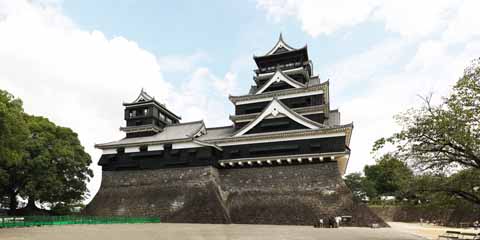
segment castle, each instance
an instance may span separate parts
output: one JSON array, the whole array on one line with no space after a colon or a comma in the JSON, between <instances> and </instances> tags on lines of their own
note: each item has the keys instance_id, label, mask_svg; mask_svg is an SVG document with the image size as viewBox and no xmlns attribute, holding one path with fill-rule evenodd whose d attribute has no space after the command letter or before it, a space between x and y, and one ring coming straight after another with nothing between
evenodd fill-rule
<instances>
[{"instance_id":1,"label":"castle","mask_svg":"<svg viewBox=\"0 0 480 240\"><path fill-rule=\"evenodd\" d=\"M330 109L329 81L323 81L314 74L307 47L294 48L285 43L281 35L272 49L262 56L253 56L258 69L255 70L254 83L248 94L228 97L235 107L235 115L230 116L231 126L208 128L203 121L180 123L181 118L144 91L131 103L124 103L126 126L121 128L127 135L121 140L94 145L104 151L98 164L102 166L103 174L101 189L86 209L88 214L100 215L158 216L165 222L276 224L312 224L315 219L341 215L352 217L352 225L367 225L373 222L383 222L365 207L353 202L351 193L342 180L350 155L350 141L354 124L340 124L340 111Z\"/></svg>"}]
</instances>

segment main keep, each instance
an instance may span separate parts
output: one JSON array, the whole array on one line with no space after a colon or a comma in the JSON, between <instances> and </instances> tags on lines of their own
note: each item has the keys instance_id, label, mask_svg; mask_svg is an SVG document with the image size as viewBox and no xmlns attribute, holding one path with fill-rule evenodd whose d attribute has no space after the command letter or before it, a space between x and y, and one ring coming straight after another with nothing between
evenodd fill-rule
<instances>
[{"instance_id":1,"label":"main keep","mask_svg":"<svg viewBox=\"0 0 480 240\"><path fill-rule=\"evenodd\" d=\"M285 43L281 35L275 46L263 56L253 56L257 67L253 79L255 83L246 95L228 97L235 107L235 115L230 116L233 125L208 129L203 121L180 122L181 118L142 90L139 96L131 103L124 103L126 126L119 128L127 134L122 140L95 145L104 152L99 162L103 170L101 189L86 209L88 215L159 216L163 222L271 224L313 224L315 219L343 215L352 216L353 225L364 225L381 221L366 208L353 202L351 193L341 178L345 172L350 156L350 146L353 124L340 124L340 111L330 109L329 82L323 81L313 73L313 67L308 55L307 46L296 49Z\"/></svg>"}]
</instances>

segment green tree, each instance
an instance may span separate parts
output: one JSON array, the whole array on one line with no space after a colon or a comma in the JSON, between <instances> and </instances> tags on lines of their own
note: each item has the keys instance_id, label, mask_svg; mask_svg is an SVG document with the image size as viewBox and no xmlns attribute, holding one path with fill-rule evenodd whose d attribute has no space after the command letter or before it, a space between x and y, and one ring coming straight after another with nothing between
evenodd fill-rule
<instances>
[{"instance_id":1,"label":"green tree","mask_svg":"<svg viewBox=\"0 0 480 240\"><path fill-rule=\"evenodd\" d=\"M46 118L27 115L23 111L21 101L5 91L0 91L0 198L8 198L10 211L14 212L17 208L17 196L28 199L28 208L35 208L35 202L49 203L54 206L58 205L67 206L78 202L86 197L87 191L86 184L93 175L92 171L88 168L91 162L91 158L84 150L76 134L71 129L57 126Z\"/></svg>"},{"instance_id":2,"label":"green tree","mask_svg":"<svg viewBox=\"0 0 480 240\"><path fill-rule=\"evenodd\" d=\"M378 196L374 183L367 179L360 173L352 173L345 176L344 180L346 184L350 189L351 190L355 200L363 201L363 200L376 198Z\"/></svg>"},{"instance_id":3,"label":"green tree","mask_svg":"<svg viewBox=\"0 0 480 240\"><path fill-rule=\"evenodd\" d=\"M28 203L27 207L31 208L35 207L35 201L66 205L75 203L83 199L87 192L86 183L93 175L89 166L91 162L90 156L86 153L80 143L76 134L71 129L57 126L46 118L33 116L25 116L26 121L31 133L30 137L27 141L26 150L29 156L25 162L25 169L28 174L25 180L25 186L20 193L22 197L28 198Z\"/></svg>"},{"instance_id":4,"label":"green tree","mask_svg":"<svg viewBox=\"0 0 480 240\"><path fill-rule=\"evenodd\" d=\"M453 92L449 97L445 98L442 104L438 106L432 106L430 97L425 98L425 105L419 109L412 109L405 113L397 116L398 122L403 126L403 130L389 138L383 138L377 141L374 146L374 151L380 149L387 142L397 145L396 155L405 159L412 160L415 166L423 170L427 169L434 170L442 170L453 167L480 168L480 58L466 69L464 75L456 84L453 88Z\"/></svg>"},{"instance_id":5,"label":"green tree","mask_svg":"<svg viewBox=\"0 0 480 240\"><path fill-rule=\"evenodd\" d=\"M454 86L451 94L443 99L442 103L436 106L431 103L431 97L424 98L425 105L418 109L412 109L396 117L398 121L403 127L401 131L388 138L378 139L373 148L374 152L380 149L388 142L396 146L395 156L410 163L419 172L431 172L442 175L462 170L459 174L465 174L471 169L480 169L480 59L476 59L465 71L463 75ZM440 191L445 191L480 205L480 195L470 189L457 189L460 191L453 191L453 187L463 187L459 185L454 185L450 180L435 183L431 188ZM451 179L455 179L455 174Z\"/></svg>"},{"instance_id":6,"label":"green tree","mask_svg":"<svg viewBox=\"0 0 480 240\"><path fill-rule=\"evenodd\" d=\"M480 192L480 170L473 168L461 170L449 176L442 174L425 174L418 177L411 189L415 193L422 198L428 199L429 201L433 201L440 195L435 194L435 197L430 197L431 193L443 193L446 195L439 198L445 202L454 200L461 198L470 202L478 204L477 200Z\"/></svg>"},{"instance_id":7,"label":"green tree","mask_svg":"<svg viewBox=\"0 0 480 240\"><path fill-rule=\"evenodd\" d=\"M365 177L367 181L372 183L378 195L389 196L394 196L398 198L402 198L405 197L408 191L408 187L413 177L413 173L409 167L405 163L391 155L387 154L378 159L375 165L365 166L364 171Z\"/></svg>"},{"instance_id":8,"label":"green tree","mask_svg":"<svg viewBox=\"0 0 480 240\"><path fill-rule=\"evenodd\" d=\"M17 209L17 196L20 190L24 187L22 179L23 180L24 174L18 170L22 165L23 167L26 154L25 147L25 142L29 135L28 129L24 119L24 114L21 100L15 97L6 91L0 90L0 192L2 199L8 199L10 209Z\"/></svg>"}]
</instances>

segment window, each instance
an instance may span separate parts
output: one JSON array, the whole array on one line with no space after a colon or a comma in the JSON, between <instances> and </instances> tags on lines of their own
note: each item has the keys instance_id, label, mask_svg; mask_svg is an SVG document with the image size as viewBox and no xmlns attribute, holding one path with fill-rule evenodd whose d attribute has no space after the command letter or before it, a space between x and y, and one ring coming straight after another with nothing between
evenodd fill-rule
<instances>
[{"instance_id":1,"label":"window","mask_svg":"<svg viewBox=\"0 0 480 240\"><path fill-rule=\"evenodd\" d=\"M309 106L310 106L312 102L312 98L308 97L307 99L306 97L306 105Z\"/></svg>"},{"instance_id":2,"label":"window","mask_svg":"<svg viewBox=\"0 0 480 240\"><path fill-rule=\"evenodd\" d=\"M136 110L132 110L130 113L130 117L135 117L136 115Z\"/></svg>"},{"instance_id":3,"label":"window","mask_svg":"<svg viewBox=\"0 0 480 240\"><path fill-rule=\"evenodd\" d=\"M139 148L140 152L147 152L148 150L148 146L146 145L141 146Z\"/></svg>"},{"instance_id":4,"label":"window","mask_svg":"<svg viewBox=\"0 0 480 240\"><path fill-rule=\"evenodd\" d=\"M166 120L168 124L172 124L172 120L169 118L166 119Z\"/></svg>"},{"instance_id":5,"label":"window","mask_svg":"<svg viewBox=\"0 0 480 240\"><path fill-rule=\"evenodd\" d=\"M165 120L163 119L165 119L165 115L160 112L159 113L159 119Z\"/></svg>"},{"instance_id":6,"label":"window","mask_svg":"<svg viewBox=\"0 0 480 240\"><path fill-rule=\"evenodd\" d=\"M164 150L167 151L171 151L172 149L172 144L164 144Z\"/></svg>"},{"instance_id":7,"label":"window","mask_svg":"<svg viewBox=\"0 0 480 240\"><path fill-rule=\"evenodd\" d=\"M121 154L125 153L125 148L121 147L122 148L117 148L117 154Z\"/></svg>"}]
</instances>

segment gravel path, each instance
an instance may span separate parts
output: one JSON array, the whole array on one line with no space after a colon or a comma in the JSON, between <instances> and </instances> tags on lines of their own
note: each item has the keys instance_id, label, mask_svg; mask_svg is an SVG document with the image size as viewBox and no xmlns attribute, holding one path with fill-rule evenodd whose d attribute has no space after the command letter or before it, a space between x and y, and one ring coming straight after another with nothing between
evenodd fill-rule
<instances>
[{"instance_id":1,"label":"gravel path","mask_svg":"<svg viewBox=\"0 0 480 240\"><path fill-rule=\"evenodd\" d=\"M49 226L25 228L0 229L0 240L105 240L109 239L120 240L155 240L159 239L190 240L221 240L219 239L238 240L266 239L271 240L319 240L323 239L348 240L414 240L423 239L412 234L406 231L399 231L393 228L372 229L368 228L356 228L320 229L307 226L256 225L239 225L193 224L178 224L161 223L157 224L123 224L101 225L77 225Z\"/></svg>"},{"instance_id":2,"label":"gravel path","mask_svg":"<svg viewBox=\"0 0 480 240\"><path fill-rule=\"evenodd\" d=\"M419 235L431 240L436 239L442 234L449 230L451 231L455 231L475 233L479 233L479 230L476 231L471 228L467 229L463 228L451 228L433 225L428 224L412 223L392 222L387 223L397 231Z\"/></svg>"}]
</instances>

